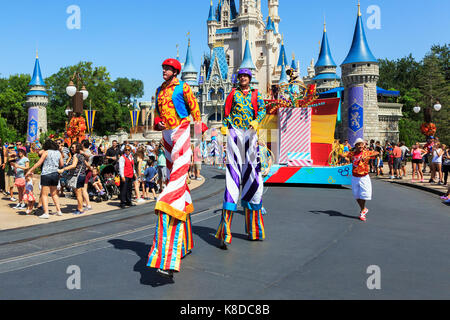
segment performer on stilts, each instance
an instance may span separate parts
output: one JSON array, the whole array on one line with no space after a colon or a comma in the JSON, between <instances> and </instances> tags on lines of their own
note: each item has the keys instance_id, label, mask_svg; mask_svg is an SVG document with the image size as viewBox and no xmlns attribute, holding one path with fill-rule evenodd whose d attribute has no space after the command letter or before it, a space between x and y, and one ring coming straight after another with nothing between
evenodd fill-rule
<instances>
[{"instance_id":1,"label":"performer on stilts","mask_svg":"<svg viewBox=\"0 0 450 320\"><path fill-rule=\"evenodd\" d=\"M177 76L181 71L181 63L174 59L168 59L163 62L163 77L165 81L157 90L156 94L155 123L155 129L163 132L163 138L169 181L166 187L158 198L154 212L158 215L153 244L149 256L147 267L155 268L162 277L173 278L173 271L179 272L182 258L189 254L194 246L190 216L194 209L187 181L191 158L190 115L192 115L196 126L201 125L201 115L198 103L189 85L178 80Z\"/></svg>"},{"instance_id":2,"label":"performer on stilts","mask_svg":"<svg viewBox=\"0 0 450 320\"><path fill-rule=\"evenodd\" d=\"M250 87L250 82L252 78L252 72L248 69L241 69L238 73L239 87L232 90L226 101L222 132L223 135L227 135L226 152L227 156L226 173L226 187L223 205L222 217L215 237L221 241L220 248L226 250L228 245L232 242L231 226L233 214L236 210L241 186L242 186L241 203L245 211L245 229L249 239L253 241L265 239L265 231L262 210L263 181L261 173L261 165L258 159L258 126L265 116L266 112L264 101L261 95L257 90Z\"/></svg>"}]
</instances>

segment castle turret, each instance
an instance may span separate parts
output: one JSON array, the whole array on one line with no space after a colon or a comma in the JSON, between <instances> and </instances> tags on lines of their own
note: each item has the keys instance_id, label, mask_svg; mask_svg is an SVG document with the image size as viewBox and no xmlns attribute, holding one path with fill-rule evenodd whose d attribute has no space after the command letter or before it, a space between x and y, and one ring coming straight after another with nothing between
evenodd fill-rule
<instances>
[{"instance_id":1,"label":"castle turret","mask_svg":"<svg viewBox=\"0 0 450 320\"><path fill-rule=\"evenodd\" d=\"M335 62L332 57L327 35L326 24L324 23L323 35L319 57L315 66L315 76L313 79L317 87L318 93L327 91L335 87L339 86L340 80L336 73L337 66Z\"/></svg>"},{"instance_id":2,"label":"castle turret","mask_svg":"<svg viewBox=\"0 0 450 320\"><path fill-rule=\"evenodd\" d=\"M269 16L271 16L274 24L276 34L279 29L279 24L281 21L281 20L278 14L279 5L279 1L277 0L268 0L269 12Z\"/></svg>"},{"instance_id":3,"label":"castle turret","mask_svg":"<svg viewBox=\"0 0 450 320\"><path fill-rule=\"evenodd\" d=\"M188 46L186 56L186 58L181 75L181 79L186 82L193 88L194 92L197 92L196 88L198 88L198 84L197 80L198 74L197 70L194 65L193 60L191 49L190 40L189 38L188 42Z\"/></svg>"},{"instance_id":4,"label":"castle turret","mask_svg":"<svg viewBox=\"0 0 450 320\"><path fill-rule=\"evenodd\" d=\"M219 25L214 13L214 10L213 1L211 0L209 14L207 22L208 30L208 44L210 48L212 48L215 42L215 36L218 25Z\"/></svg>"},{"instance_id":5,"label":"castle turret","mask_svg":"<svg viewBox=\"0 0 450 320\"><path fill-rule=\"evenodd\" d=\"M27 142L34 142L39 139L41 134L47 132L47 113L46 108L48 104L48 95L46 92L46 85L42 76L38 54L36 54L35 64L32 78L29 84L30 90L27 94L26 99L26 104L28 108L28 125Z\"/></svg>"},{"instance_id":6,"label":"castle turret","mask_svg":"<svg viewBox=\"0 0 450 320\"><path fill-rule=\"evenodd\" d=\"M252 71L253 75L251 83L254 86L256 86L258 82L257 81L255 76L256 66L254 65L251 53L250 48L249 40L247 38L245 46L244 55L242 62L240 66L240 69L249 69Z\"/></svg>"},{"instance_id":7,"label":"castle turret","mask_svg":"<svg viewBox=\"0 0 450 320\"><path fill-rule=\"evenodd\" d=\"M342 70L342 78L345 89L344 105L342 119L341 137L348 137L349 143L353 146L356 139L360 138L365 139L380 139L377 93L377 82L379 78L379 68L378 61L372 53L367 42L362 20L359 1L358 4L358 15L352 44L349 53L341 66Z\"/></svg>"}]
</instances>

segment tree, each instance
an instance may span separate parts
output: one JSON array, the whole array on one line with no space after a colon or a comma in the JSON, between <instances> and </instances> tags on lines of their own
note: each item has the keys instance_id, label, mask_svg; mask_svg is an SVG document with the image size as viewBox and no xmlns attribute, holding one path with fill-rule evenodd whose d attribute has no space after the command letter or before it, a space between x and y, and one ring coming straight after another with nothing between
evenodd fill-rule
<instances>
[{"instance_id":1,"label":"tree","mask_svg":"<svg viewBox=\"0 0 450 320\"><path fill-rule=\"evenodd\" d=\"M143 96L144 92L144 83L140 80L124 78L117 78L113 84L113 88L116 94L118 101L123 107L127 107L133 102L132 99L135 98L139 98Z\"/></svg>"}]
</instances>

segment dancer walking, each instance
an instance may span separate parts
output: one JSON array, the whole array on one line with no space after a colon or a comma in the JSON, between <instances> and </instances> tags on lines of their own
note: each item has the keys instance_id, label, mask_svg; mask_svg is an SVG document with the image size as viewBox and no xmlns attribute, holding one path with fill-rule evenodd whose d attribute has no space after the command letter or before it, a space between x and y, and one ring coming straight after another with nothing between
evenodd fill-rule
<instances>
[{"instance_id":1,"label":"dancer walking","mask_svg":"<svg viewBox=\"0 0 450 320\"><path fill-rule=\"evenodd\" d=\"M257 132L259 124L266 115L265 105L261 95L258 91L250 87L250 82L252 78L252 72L247 69L241 69L238 74L239 87L231 92L226 101L225 110L225 116L223 122L222 134L227 136L226 152L228 160L226 166L226 187L223 205L222 217L215 237L221 241L220 248L225 250L232 240L231 229L233 214L236 210L241 186L242 190L241 203L245 211L245 229L249 240L265 240L265 231L262 213L262 204L263 182L261 172L261 166L258 160L258 137Z\"/></svg>"},{"instance_id":2,"label":"dancer walking","mask_svg":"<svg viewBox=\"0 0 450 320\"><path fill-rule=\"evenodd\" d=\"M163 132L163 143L165 151L167 170L170 176L168 184L160 195L156 203L155 212L158 216L155 234L147 265L152 268L157 268L157 272L164 277L173 278L173 271L180 271L180 263L182 258L189 254L193 247L191 222L190 215L194 210L190 193L186 180L188 176L191 157L190 138L190 115L192 115L196 126L201 124L201 115L198 103L189 85L178 80L177 76L181 71L181 63L174 59L168 59L163 62L163 77L165 81L156 93L156 106L155 129Z\"/></svg>"}]
</instances>

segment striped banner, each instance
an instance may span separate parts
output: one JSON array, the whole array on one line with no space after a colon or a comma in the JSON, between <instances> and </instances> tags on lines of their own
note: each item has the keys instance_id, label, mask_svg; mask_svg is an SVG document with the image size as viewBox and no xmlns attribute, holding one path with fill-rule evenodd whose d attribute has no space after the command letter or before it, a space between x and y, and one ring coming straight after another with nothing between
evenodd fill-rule
<instances>
[{"instance_id":1,"label":"striped banner","mask_svg":"<svg viewBox=\"0 0 450 320\"><path fill-rule=\"evenodd\" d=\"M140 110L133 110L131 111L130 112L131 119L132 123L132 127L134 128L137 127L139 118Z\"/></svg>"},{"instance_id":2,"label":"striped banner","mask_svg":"<svg viewBox=\"0 0 450 320\"><path fill-rule=\"evenodd\" d=\"M88 132L91 133L93 133L92 132L94 125L96 111L94 110L86 110L85 113L86 117L86 121L88 128Z\"/></svg>"},{"instance_id":3,"label":"striped banner","mask_svg":"<svg viewBox=\"0 0 450 320\"><path fill-rule=\"evenodd\" d=\"M311 155L311 126L312 108L280 108L278 113L280 134L280 164L287 164L289 161L289 153L302 153Z\"/></svg>"}]
</instances>

